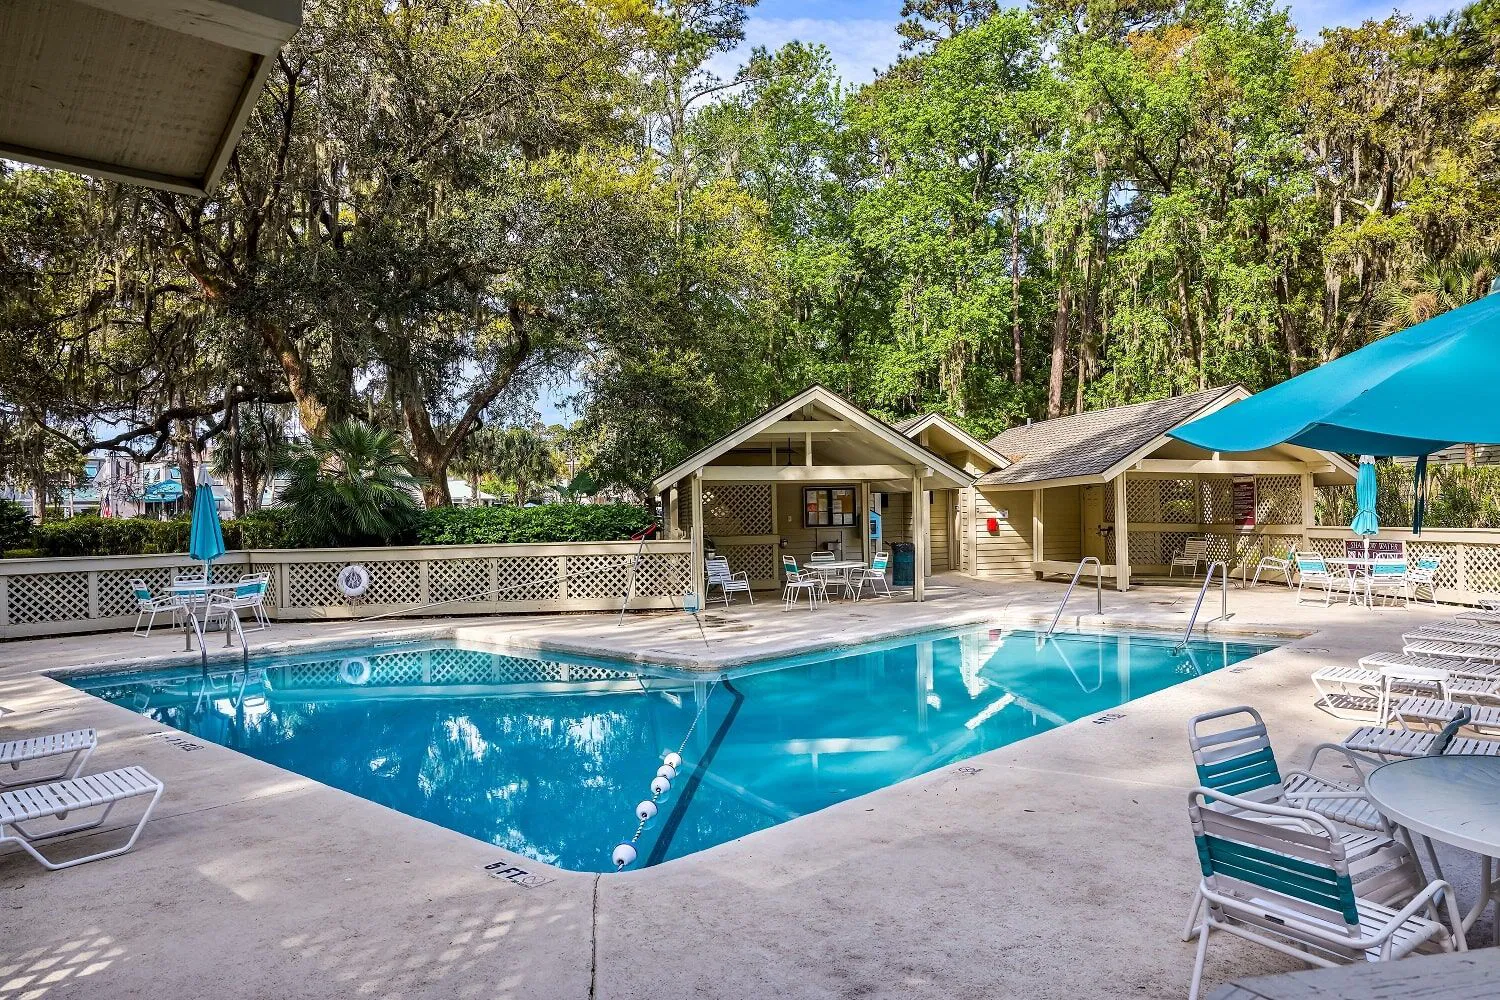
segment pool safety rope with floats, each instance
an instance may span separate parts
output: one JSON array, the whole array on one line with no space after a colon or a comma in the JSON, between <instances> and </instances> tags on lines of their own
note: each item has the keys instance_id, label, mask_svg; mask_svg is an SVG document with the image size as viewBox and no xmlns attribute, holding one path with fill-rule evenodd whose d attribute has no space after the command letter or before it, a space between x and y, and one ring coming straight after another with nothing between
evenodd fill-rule
<instances>
[{"instance_id":1,"label":"pool safety rope with floats","mask_svg":"<svg viewBox=\"0 0 1500 1000\"><path fill-rule=\"evenodd\" d=\"M702 718L702 717L720 680L716 679L709 687L677 750L666 753L650 784L651 797L638 803L635 810L638 824L630 840L621 843L615 847L611 858L617 870L621 870L635 862L638 856L636 845L650 820L657 816L659 802L669 793L682 765L682 754Z\"/></svg>"}]
</instances>

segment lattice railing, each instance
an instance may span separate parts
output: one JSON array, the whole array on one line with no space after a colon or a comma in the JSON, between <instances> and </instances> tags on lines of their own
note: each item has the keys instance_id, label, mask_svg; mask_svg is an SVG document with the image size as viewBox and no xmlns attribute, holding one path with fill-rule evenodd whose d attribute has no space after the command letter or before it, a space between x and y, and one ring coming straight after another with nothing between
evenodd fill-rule
<instances>
[{"instance_id":1,"label":"lattice railing","mask_svg":"<svg viewBox=\"0 0 1500 1000\"><path fill-rule=\"evenodd\" d=\"M327 550L284 550L231 553L214 564L215 578L231 580L250 570L270 574L266 605L272 618L291 619L360 617L380 613L432 615L528 611L614 610L621 605L634 569L631 608L673 607L691 585L688 541L649 542L635 568L638 543L626 542ZM140 578L155 595L165 594L175 572L195 566L185 555L0 561L0 638L125 628L135 622L137 604L129 581ZM370 588L357 599L346 598L337 585L338 572L350 564L361 564L370 572ZM743 558L773 565L771 553L753 553L748 546Z\"/></svg>"},{"instance_id":2,"label":"lattice railing","mask_svg":"<svg viewBox=\"0 0 1500 1000\"><path fill-rule=\"evenodd\" d=\"M634 675L597 666L515 655L482 649L435 647L398 650L355 658L320 656L294 661L269 671L270 690L287 692L337 688L360 689L425 686L443 687L622 681Z\"/></svg>"},{"instance_id":3,"label":"lattice railing","mask_svg":"<svg viewBox=\"0 0 1500 1000\"><path fill-rule=\"evenodd\" d=\"M1418 537L1405 530L1383 528L1377 537L1382 541L1404 541L1408 564L1414 565L1418 559L1437 559L1439 563L1436 578L1439 600L1462 603L1474 603L1480 596L1500 594L1500 532L1485 530L1429 530ZM1307 530L1306 544L1311 550L1328 557L1345 556L1345 541L1353 537L1345 527L1315 527Z\"/></svg>"}]
</instances>

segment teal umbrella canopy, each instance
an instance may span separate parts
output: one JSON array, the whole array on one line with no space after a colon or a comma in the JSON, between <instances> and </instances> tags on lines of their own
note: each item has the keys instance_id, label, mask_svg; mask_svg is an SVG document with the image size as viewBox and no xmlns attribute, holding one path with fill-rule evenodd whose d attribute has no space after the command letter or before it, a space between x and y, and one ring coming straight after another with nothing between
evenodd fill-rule
<instances>
[{"instance_id":1,"label":"teal umbrella canopy","mask_svg":"<svg viewBox=\"0 0 1500 1000\"><path fill-rule=\"evenodd\" d=\"M1378 534L1380 526L1376 512L1378 488L1373 456L1366 455L1361 457L1356 484L1357 513L1351 524L1351 530L1357 534L1366 536Z\"/></svg>"},{"instance_id":2,"label":"teal umbrella canopy","mask_svg":"<svg viewBox=\"0 0 1500 1000\"><path fill-rule=\"evenodd\" d=\"M1284 443L1336 452L1385 456L1422 456L1458 443L1500 444L1500 410L1490 400L1500 380L1500 293L1492 295L1381 339L1365 347L1169 432L1171 436L1207 450L1223 452L1252 451Z\"/></svg>"},{"instance_id":3,"label":"teal umbrella canopy","mask_svg":"<svg viewBox=\"0 0 1500 1000\"><path fill-rule=\"evenodd\" d=\"M209 571L209 564L226 553L212 482L205 467L197 469L196 488L191 520L189 555L194 559L205 563L205 572Z\"/></svg>"}]
</instances>

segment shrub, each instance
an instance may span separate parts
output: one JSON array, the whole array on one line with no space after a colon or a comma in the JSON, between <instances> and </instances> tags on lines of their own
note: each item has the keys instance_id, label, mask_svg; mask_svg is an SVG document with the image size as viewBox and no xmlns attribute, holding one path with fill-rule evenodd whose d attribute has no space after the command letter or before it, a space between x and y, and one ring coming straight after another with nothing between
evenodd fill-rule
<instances>
[{"instance_id":1,"label":"shrub","mask_svg":"<svg viewBox=\"0 0 1500 1000\"><path fill-rule=\"evenodd\" d=\"M188 520L160 521L150 518L102 519L92 514L45 523L35 530L36 548L43 554L49 556L92 556L169 553L186 551L190 530Z\"/></svg>"},{"instance_id":2,"label":"shrub","mask_svg":"<svg viewBox=\"0 0 1500 1000\"><path fill-rule=\"evenodd\" d=\"M1428 504L1423 524L1430 528L1500 528L1500 466L1434 466L1429 469ZM1412 466L1381 462L1376 464L1377 492L1376 514L1382 526L1399 527L1411 525L1413 507L1414 473ZM1317 523L1325 525L1348 525L1357 512L1354 486L1339 486L1320 489Z\"/></svg>"},{"instance_id":3,"label":"shrub","mask_svg":"<svg viewBox=\"0 0 1500 1000\"><path fill-rule=\"evenodd\" d=\"M296 547L291 543L289 523L292 515L289 511L277 509L267 509L248 513L241 517L224 523L226 547L233 549L272 549Z\"/></svg>"},{"instance_id":4,"label":"shrub","mask_svg":"<svg viewBox=\"0 0 1500 1000\"><path fill-rule=\"evenodd\" d=\"M27 545L31 539L34 526L25 508L18 502L6 499L0 499L0 551L19 548Z\"/></svg>"},{"instance_id":5,"label":"shrub","mask_svg":"<svg viewBox=\"0 0 1500 1000\"><path fill-rule=\"evenodd\" d=\"M439 507L425 511L418 525L417 533L420 544L457 545L625 540L651 523L651 518L642 507L628 504L596 505L572 504L551 504L532 507Z\"/></svg>"}]
</instances>

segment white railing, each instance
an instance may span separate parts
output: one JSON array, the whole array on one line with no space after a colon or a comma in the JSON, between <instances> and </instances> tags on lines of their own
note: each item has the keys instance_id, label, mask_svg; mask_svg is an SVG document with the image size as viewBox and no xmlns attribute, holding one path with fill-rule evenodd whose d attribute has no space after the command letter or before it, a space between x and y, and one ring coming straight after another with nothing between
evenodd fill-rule
<instances>
[{"instance_id":1,"label":"white railing","mask_svg":"<svg viewBox=\"0 0 1500 1000\"><path fill-rule=\"evenodd\" d=\"M1382 528L1376 539L1404 541L1409 564L1421 559L1438 559L1440 563L1436 576L1437 598L1442 602L1472 604L1481 596L1500 593L1500 529L1424 529L1420 536L1414 536L1408 528ZM1306 538L1310 550L1329 557L1345 555L1344 540L1354 537L1347 527L1307 527Z\"/></svg>"},{"instance_id":2,"label":"white railing","mask_svg":"<svg viewBox=\"0 0 1500 1000\"><path fill-rule=\"evenodd\" d=\"M277 620L348 619L378 615L415 616L617 610L625 594L638 542L614 542L340 549L262 550L229 553L214 563L215 578L231 579L250 571L270 573L267 612ZM184 554L0 560L0 639L129 628L136 621L136 602L129 581L139 578L155 593L164 593L175 571L198 565ZM690 583L690 542L652 541L643 548L630 606L642 610L674 607ZM346 599L336 583L339 570L351 564L364 565L371 575L370 587L360 599Z\"/></svg>"}]
</instances>

